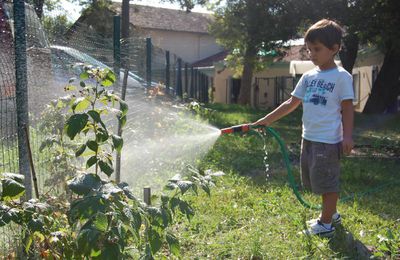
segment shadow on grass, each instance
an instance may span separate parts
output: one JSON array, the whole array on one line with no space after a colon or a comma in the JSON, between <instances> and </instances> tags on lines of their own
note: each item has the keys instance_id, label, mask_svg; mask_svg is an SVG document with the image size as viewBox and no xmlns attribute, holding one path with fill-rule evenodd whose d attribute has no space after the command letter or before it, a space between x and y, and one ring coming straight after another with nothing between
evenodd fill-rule
<instances>
[{"instance_id":1,"label":"shadow on grass","mask_svg":"<svg viewBox=\"0 0 400 260\"><path fill-rule=\"evenodd\" d=\"M346 228L339 224L336 228L335 235L328 243L331 250L335 252L342 257L346 257L352 259L369 259L371 255L366 246L361 243L360 241L355 239L353 234L346 229Z\"/></svg>"}]
</instances>

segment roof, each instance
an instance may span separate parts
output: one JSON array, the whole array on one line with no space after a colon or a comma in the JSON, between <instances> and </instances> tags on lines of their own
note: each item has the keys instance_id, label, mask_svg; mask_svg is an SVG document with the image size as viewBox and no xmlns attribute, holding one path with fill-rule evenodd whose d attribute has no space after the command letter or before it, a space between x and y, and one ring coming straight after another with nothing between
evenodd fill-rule
<instances>
[{"instance_id":1,"label":"roof","mask_svg":"<svg viewBox=\"0 0 400 260\"><path fill-rule=\"evenodd\" d=\"M300 60L302 61L309 60L309 57L306 46L304 45L293 45L295 46L291 46L282 50L282 55L276 58L275 61L285 62L289 62L295 60Z\"/></svg>"},{"instance_id":2,"label":"roof","mask_svg":"<svg viewBox=\"0 0 400 260\"><path fill-rule=\"evenodd\" d=\"M191 64L191 66L196 67L204 67L213 66L215 62L220 62L218 61L224 60L229 53L230 52L225 50L203 59L195 62Z\"/></svg>"},{"instance_id":3,"label":"roof","mask_svg":"<svg viewBox=\"0 0 400 260\"><path fill-rule=\"evenodd\" d=\"M305 45L299 41L293 41L292 43L281 49L279 54L274 58L274 62L280 62L289 63L294 60L303 61L309 60L309 56L307 52L307 49ZM223 61L230 52L225 50L216 54L195 62L191 65L194 67L202 67L213 66L217 62Z\"/></svg>"},{"instance_id":4,"label":"roof","mask_svg":"<svg viewBox=\"0 0 400 260\"><path fill-rule=\"evenodd\" d=\"M137 27L150 29L154 29L185 32L204 33L208 34L208 26L213 21L213 17L211 14L203 13L189 12L181 10L170 9L157 7L147 6L142 5L130 4L130 23ZM121 15L121 3L114 3L111 8Z\"/></svg>"}]
</instances>

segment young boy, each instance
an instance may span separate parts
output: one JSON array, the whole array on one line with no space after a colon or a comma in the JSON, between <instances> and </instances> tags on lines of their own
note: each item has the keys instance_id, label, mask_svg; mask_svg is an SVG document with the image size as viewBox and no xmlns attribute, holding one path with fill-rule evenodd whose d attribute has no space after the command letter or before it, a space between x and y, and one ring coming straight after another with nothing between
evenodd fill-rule
<instances>
[{"instance_id":1,"label":"young boy","mask_svg":"<svg viewBox=\"0 0 400 260\"><path fill-rule=\"evenodd\" d=\"M290 98L269 114L252 124L257 125L268 125L293 111L302 103L303 107L303 123L301 153L300 159L302 184L314 193L322 195L322 212L319 219L311 222L308 230L303 233L331 237L335 231L332 223L339 224L341 220L340 216L337 212L336 207L339 196L340 153L349 154L353 147L352 133L353 125L353 106L352 101L354 97L352 82L352 76L344 69L335 65L334 58L340 49L342 34L342 28L334 21L323 19L311 26L305 34L305 42L310 54L310 59L318 67L303 74Z\"/></svg>"}]
</instances>

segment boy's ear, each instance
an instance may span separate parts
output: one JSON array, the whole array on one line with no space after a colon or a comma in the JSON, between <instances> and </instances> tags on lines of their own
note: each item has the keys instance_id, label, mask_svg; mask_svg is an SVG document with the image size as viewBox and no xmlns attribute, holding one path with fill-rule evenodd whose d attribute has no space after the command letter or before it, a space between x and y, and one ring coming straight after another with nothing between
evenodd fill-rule
<instances>
[{"instance_id":1,"label":"boy's ear","mask_svg":"<svg viewBox=\"0 0 400 260\"><path fill-rule=\"evenodd\" d=\"M340 49L340 48L339 44L335 44L332 46L332 50L336 53L338 53Z\"/></svg>"}]
</instances>

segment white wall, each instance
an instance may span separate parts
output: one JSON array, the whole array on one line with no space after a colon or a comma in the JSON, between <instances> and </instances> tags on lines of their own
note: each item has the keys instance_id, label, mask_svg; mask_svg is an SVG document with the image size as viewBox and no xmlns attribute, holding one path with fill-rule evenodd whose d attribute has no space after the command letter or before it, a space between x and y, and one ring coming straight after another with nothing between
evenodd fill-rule
<instances>
[{"instance_id":1,"label":"white wall","mask_svg":"<svg viewBox=\"0 0 400 260\"><path fill-rule=\"evenodd\" d=\"M153 45L157 46L165 50L169 50L170 52L175 54L182 58L186 62L190 63L206 58L223 50L221 47L216 44L215 38L209 35L205 34L201 34L185 32L166 31L156 30L148 30L146 37L151 37Z\"/></svg>"}]
</instances>

